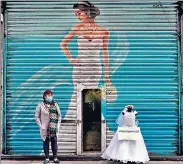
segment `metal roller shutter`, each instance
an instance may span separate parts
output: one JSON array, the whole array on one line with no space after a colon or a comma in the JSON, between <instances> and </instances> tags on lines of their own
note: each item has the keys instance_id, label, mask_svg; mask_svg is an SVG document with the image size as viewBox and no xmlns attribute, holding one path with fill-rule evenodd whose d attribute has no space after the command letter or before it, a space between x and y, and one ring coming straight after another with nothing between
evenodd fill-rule
<instances>
[{"instance_id":1,"label":"metal roller shutter","mask_svg":"<svg viewBox=\"0 0 183 164\"><path fill-rule=\"evenodd\" d=\"M107 143L108 145L117 127L115 120L125 105L129 104L133 104L139 113L138 118L145 141L149 152L156 155L174 155L179 153L180 131L180 71L179 67L180 62L179 45L176 30L178 24L177 17L176 1L170 1L166 0L158 1L142 1L138 0L134 1L92 1L101 11L101 15L97 17L98 24L107 28L110 32L109 55L112 82L117 89L118 97L114 103L106 102L106 119L108 128L107 133ZM42 143L39 134L39 130L34 120L34 111L36 106L42 99L42 94L45 89L52 89L60 107L64 120L61 127L58 141L59 143L59 154L76 154L76 89L74 92L74 85L72 81L72 67L63 54L60 48L60 43L65 35L78 21L75 17L72 7L77 1L54 1L48 2L34 1L30 2L16 1L6 1L6 33L5 44L6 66L4 70L5 90L4 121L6 129L4 129L6 154L38 154L42 153ZM73 56L77 57L77 38L74 38L69 47Z\"/></svg>"}]
</instances>

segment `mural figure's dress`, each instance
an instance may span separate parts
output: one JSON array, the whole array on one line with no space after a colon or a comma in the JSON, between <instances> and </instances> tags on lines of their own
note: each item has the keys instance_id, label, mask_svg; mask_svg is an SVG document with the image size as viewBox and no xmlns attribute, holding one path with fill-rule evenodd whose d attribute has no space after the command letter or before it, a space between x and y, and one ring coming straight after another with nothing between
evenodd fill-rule
<instances>
[{"instance_id":1,"label":"mural figure's dress","mask_svg":"<svg viewBox=\"0 0 183 164\"><path fill-rule=\"evenodd\" d=\"M103 40L101 39L95 39L89 40L87 39L83 36L78 36L78 54L77 59L79 59L79 62L75 65L73 67L73 71L72 75L74 86L74 92L71 99L70 108L72 105L73 100L74 102L74 97L76 96L77 88L77 84L80 83L84 85L84 86L97 87L98 87L98 85L102 75L102 66L100 60L100 49L102 48L103 44ZM66 115L66 119L70 111L68 108L68 111Z\"/></svg>"},{"instance_id":2,"label":"mural figure's dress","mask_svg":"<svg viewBox=\"0 0 183 164\"><path fill-rule=\"evenodd\" d=\"M103 45L103 40L101 39L95 39L97 38L90 40L87 39L83 36L78 36L78 54L77 58L79 59L79 62L73 66L73 71L72 75L74 87L74 91L72 96L68 110L63 120L76 120L76 103L77 97L76 99L77 93L77 84L80 83L84 85L84 86L97 87L98 87L98 85L102 75L102 66L100 60L100 51ZM68 128L63 124L61 124L61 127L60 132L61 130L63 134L64 132L64 130ZM75 118L72 117L75 116ZM59 133L60 135L61 133L61 132ZM74 125L73 128L74 130Z\"/></svg>"},{"instance_id":3,"label":"mural figure's dress","mask_svg":"<svg viewBox=\"0 0 183 164\"><path fill-rule=\"evenodd\" d=\"M100 60L100 49L101 49L103 44L103 40L101 39L97 39L89 40L82 36L78 36L78 56L77 58L79 59L78 66L74 66L73 69L73 80L74 84L78 83L82 83L84 85L94 86L97 87L102 75L102 68Z\"/></svg>"}]
</instances>

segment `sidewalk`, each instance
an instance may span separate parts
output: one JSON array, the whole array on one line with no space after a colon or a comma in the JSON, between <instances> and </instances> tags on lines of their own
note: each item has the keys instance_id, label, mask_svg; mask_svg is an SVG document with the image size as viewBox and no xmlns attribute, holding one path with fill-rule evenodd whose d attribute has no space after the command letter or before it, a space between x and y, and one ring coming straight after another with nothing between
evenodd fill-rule
<instances>
[{"instance_id":1,"label":"sidewalk","mask_svg":"<svg viewBox=\"0 0 183 164\"><path fill-rule=\"evenodd\" d=\"M122 164L120 162L106 161L63 161L63 162L60 163L63 164L86 164L86 163L87 162L87 164ZM4 160L0 163L3 164L43 164L43 161L18 161L8 160ZM147 164L183 164L183 161L152 161ZM51 161L50 163L52 163Z\"/></svg>"}]
</instances>

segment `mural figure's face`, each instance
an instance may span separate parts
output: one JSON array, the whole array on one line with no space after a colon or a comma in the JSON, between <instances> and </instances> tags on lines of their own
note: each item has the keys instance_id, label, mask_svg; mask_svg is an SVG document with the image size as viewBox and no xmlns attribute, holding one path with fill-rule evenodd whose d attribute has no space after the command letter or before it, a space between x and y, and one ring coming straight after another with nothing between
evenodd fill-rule
<instances>
[{"instance_id":1,"label":"mural figure's face","mask_svg":"<svg viewBox=\"0 0 183 164\"><path fill-rule=\"evenodd\" d=\"M85 10L75 9L74 11L77 18L82 22L83 22L89 19L89 16L87 11Z\"/></svg>"}]
</instances>

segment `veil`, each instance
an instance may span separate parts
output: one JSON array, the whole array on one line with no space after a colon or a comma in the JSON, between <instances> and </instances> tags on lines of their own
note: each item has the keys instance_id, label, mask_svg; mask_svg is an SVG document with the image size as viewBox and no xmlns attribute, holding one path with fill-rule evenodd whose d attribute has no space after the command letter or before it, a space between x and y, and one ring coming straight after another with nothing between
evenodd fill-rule
<instances>
[{"instance_id":1,"label":"veil","mask_svg":"<svg viewBox=\"0 0 183 164\"><path fill-rule=\"evenodd\" d=\"M127 106L125 106L125 107L122 112L121 112L116 120L116 122L118 125L119 126L123 126L124 124L124 115L122 114L124 111L124 114L127 110Z\"/></svg>"}]
</instances>

